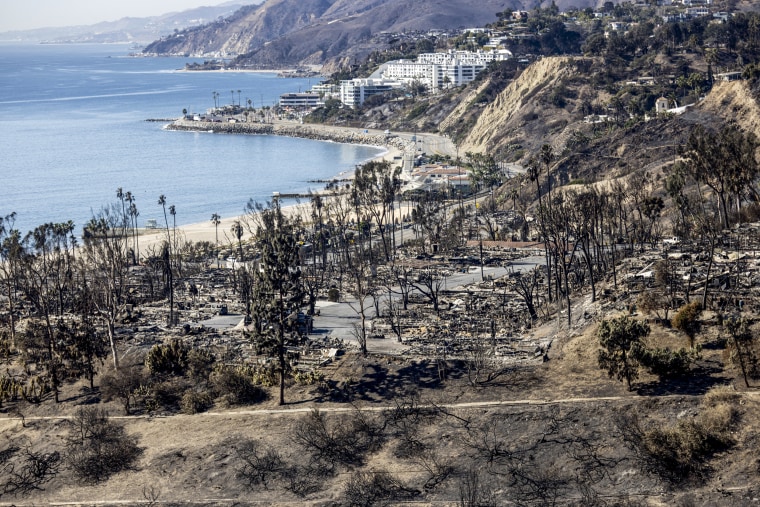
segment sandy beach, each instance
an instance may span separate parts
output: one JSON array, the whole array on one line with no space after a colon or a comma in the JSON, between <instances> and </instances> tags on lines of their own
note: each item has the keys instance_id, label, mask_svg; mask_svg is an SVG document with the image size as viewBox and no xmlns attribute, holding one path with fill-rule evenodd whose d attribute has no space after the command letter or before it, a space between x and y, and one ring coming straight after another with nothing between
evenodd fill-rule
<instances>
[{"instance_id":1,"label":"sandy beach","mask_svg":"<svg viewBox=\"0 0 760 507\"><path fill-rule=\"evenodd\" d=\"M386 149L374 160L389 161L395 168L401 164L401 159L405 151L416 153L417 142L424 142L428 153L453 154L454 150L453 144L448 138L432 134L394 133L389 137L383 130L350 128L312 124L302 124L291 121L278 120L273 123L238 123L232 124L199 122L179 120L166 127L177 130L213 130L220 133L247 134L271 134L307 138L317 140L376 146ZM217 229L209 217L208 221L181 226L177 228L182 238L189 242L209 241L215 243ZM142 252L161 243L165 238L165 229L160 228L153 230L145 230L140 237L140 248ZM219 245L227 245L231 243L230 229L236 220L242 220L244 216L222 217L218 226ZM304 202L282 208L289 213L308 213L309 202ZM335 175L335 179L345 179L353 177L353 173L347 174ZM246 229L243 241L251 236Z\"/></svg>"}]
</instances>

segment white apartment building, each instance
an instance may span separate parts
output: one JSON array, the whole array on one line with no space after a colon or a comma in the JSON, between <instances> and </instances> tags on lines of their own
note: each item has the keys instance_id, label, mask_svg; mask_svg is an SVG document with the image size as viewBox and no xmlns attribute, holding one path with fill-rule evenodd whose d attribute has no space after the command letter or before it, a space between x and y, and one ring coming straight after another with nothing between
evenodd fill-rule
<instances>
[{"instance_id":1,"label":"white apartment building","mask_svg":"<svg viewBox=\"0 0 760 507\"><path fill-rule=\"evenodd\" d=\"M385 79L375 79L368 78L364 79L357 79L341 81L340 90L340 99L343 104L352 107L356 107L362 105L366 99L372 96L390 91L394 89L399 89L403 87L402 82Z\"/></svg>"},{"instance_id":2,"label":"white apartment building","mask_svg":"<svg viewBox=\"0 0 760 507\"><path fill-rule=\"evenodd\" d=\"M452 51L437 53L426 53L418 55L417 61L401 60L388 63L382 77L408 83L418 80L432 90L454 86L459 86L473 81L479 72L483 71L490 62L507 60L513 55L507 50L485 51Z\"/></svg>"},{"instance_id":3,"label":"white apartment building","mask_svg":"<svg viewBox=\"0 0 760 507\"><path fill-rule=\"evenodd\" d=\"M429 87L433 87L434 76L435 72L434 65L427 63L421 63L416 61L406 60L399 60L397 61L389 62L382 74L384 78L400 81L408 84L413 81L418 81Z\"/></svg>"},{"instance_id":4,"label":"white apartment building","mask_svg":"<svg viewBox=\"0 0 760 507\"><path fill-rule=\"evenodd\" d=\"M423 63L446 64L453 64L457 63L467 65L487 65L493 61L501 61L511 59L512 53L507 50L501 50L485 51L481 50L475 51L460 51L450 50L446 52L426 53L418 55L417 61Z\"/></svg>"},{"instance_id":5,"label":"white apartment building","mask_svg":"<svg viewBox=\"0 0 760 507\"><path fill-rule=\"evenodd\" d=\"M332 84L320 83L312 86L311 92L317 95L321 95L324 99L339 95L339 86Z\"/></svg>"}]
</instances>

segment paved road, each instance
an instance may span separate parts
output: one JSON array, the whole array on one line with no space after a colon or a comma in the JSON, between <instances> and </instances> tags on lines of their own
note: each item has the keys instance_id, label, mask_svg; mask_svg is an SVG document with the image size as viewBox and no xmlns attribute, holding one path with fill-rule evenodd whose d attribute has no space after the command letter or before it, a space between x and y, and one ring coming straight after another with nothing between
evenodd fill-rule
<instances>
[{"instance_id":1,"label":"paved road","mask_svg":"<svg viewBox=\"0 0 760 507\"><path fill-rule=\"evenodd\" d=\"M349 297L338 303L323 301L316 303L321 315L315 317L313 338L322 336L342 340L358 347L358 342L355 336L353 326L360 324L358 301L354 298ZM504 276L512 270L523 272L533 269L536 265L545 262L542 256L531 256L512 261L508 267L502 266L484 266L482 277L496 279ZM454 273L444 278L443 290L454 290L461 287L482 281L480 267L474 265L465 273ZM398 354L409 347L390 337L383 339L369 339L367 344L369 352L378 353ZM370 297L365 303L366 315L371 317L369 325L375 316L375 310ZM381 304L381 310L387 305L387 295L385 295Z\"/></svg>"}]
</instances>

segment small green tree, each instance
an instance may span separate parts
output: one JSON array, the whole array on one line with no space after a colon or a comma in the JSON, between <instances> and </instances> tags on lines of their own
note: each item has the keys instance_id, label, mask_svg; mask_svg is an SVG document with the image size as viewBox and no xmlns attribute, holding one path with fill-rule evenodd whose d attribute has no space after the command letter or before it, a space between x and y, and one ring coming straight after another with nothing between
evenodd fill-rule
<instances>
[{"instance_id":1,"label":"small green tree","mask_svg":"<svg viewBox=\"0 0 760 507\"><path fill-rule=\"evenodd\" d=\"M685 333L689 340L690 347L694 349L696 335L701 331L701 323L699 319L702 311L701 304L696 301L682 306L674 316L671 322L673 327Z\"/></svg>"},{"instance_id":2,"label":"small green tree","mask_svg":"<svg viewBox=\"0 0 760 507\"><path fill-rule=\"evenodd\" d=\"M621 381L625 379L629 392L632 388L630 383L638 377L638 362L636 358L636 350L641 347L641 339L649 334L650 329L647 324L623 316L615 319L602 321L597 331L597 337L602 348L598 355L598 362L601 369L606 369L610 378L615 377Z\"/></svg>"},{"instance_id":3,"label":"small green tree","mask_svg":"<svg viewBox=\"0 0 760 507\"><path fill-rule=\"evenodd\" d=\"M254 323L254 335L263 349L276 357L280 376L280 389L279 404L284 405L285 378L289 370L289 365L286 359L286 344L290 336L295 330L297 316L305 295L301 278L300 259L297 235L300 225L296 219L289 218L281 209L279 202L276 201L266 208L250 203L248 216L254 223L256 236L262 249L258 269L254 269L254 277L251 316Z\"/></svg>"}]
</instances>

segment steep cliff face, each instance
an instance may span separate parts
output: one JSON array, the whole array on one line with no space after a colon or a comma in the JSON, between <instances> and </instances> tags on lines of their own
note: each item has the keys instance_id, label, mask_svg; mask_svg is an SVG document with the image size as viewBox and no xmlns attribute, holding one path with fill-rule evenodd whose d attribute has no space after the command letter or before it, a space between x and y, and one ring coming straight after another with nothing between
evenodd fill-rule
<instances>
[{"instance_id":1,"label":"steep cliff face","mask_svg":"<svg viewBox=\"0 0 760 507\"><path fill-rule=\"evenodd\" d=\"M734 121L742 128L753 133L760 138L760 106L752 94L746 81L736 81L732 82L721 82L717 83L699 106L700 110L719 116L729 118Z\"/></svg>"},{"instance_id":2,"label":"steep cliff face","mask_svg":"<svg viewBox=\"0 0 760 507\"><path fill-rule=\"evenodd\" d=\"M584 128L578 106L578 97L589 95L583 74L592 61L582 58L546 57L528 66L488 104L479 103L478 96L486 86L487 82L470 92L443 123L441 128L450 132L457 129L466 131L467 135L460 138L460 150L464 152L486 152L497 155L502 159L519 160L524 154L535 152L543 144L548 144L561 151L573 131Z\"/></svg>"}]
</instances>

